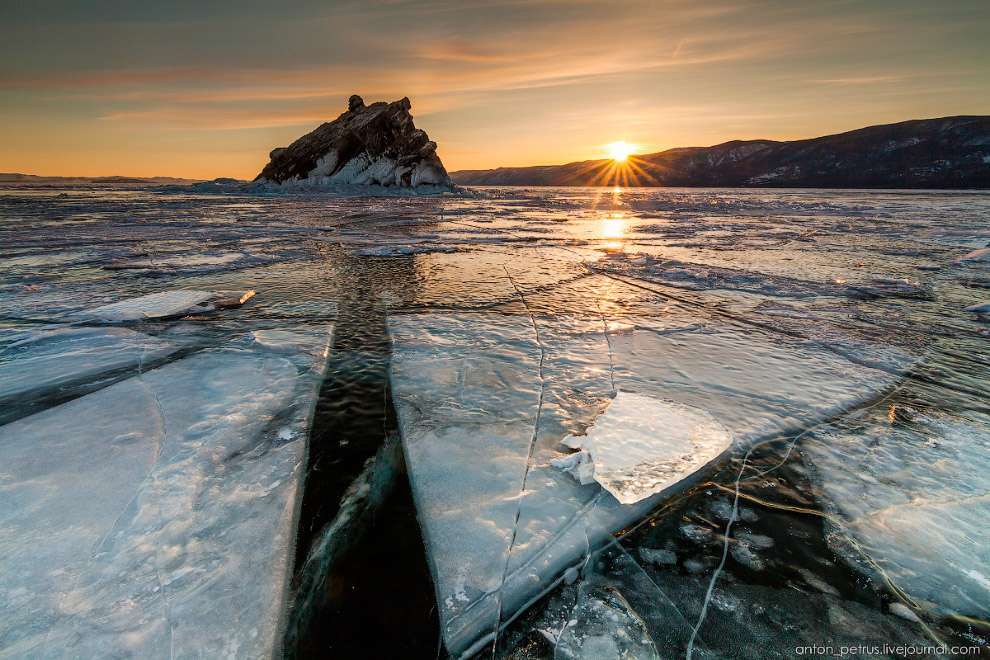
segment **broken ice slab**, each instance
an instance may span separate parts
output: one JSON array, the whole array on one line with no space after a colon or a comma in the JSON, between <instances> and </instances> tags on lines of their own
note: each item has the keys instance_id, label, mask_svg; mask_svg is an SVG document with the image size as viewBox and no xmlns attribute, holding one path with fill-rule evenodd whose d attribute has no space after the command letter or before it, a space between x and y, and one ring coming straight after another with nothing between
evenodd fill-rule
<instances>
[{"instance_id":1,"label":"broken ice slab","mask_svg":"<svg viewBox=\"0 0 990 660\"><path fill-rule=\"evenodd\" d=\"M624 505L595 484L581 485L550 463L563 455L554 448L569 435L586 431L607 408L615 391L640 394L703 410L733 434L740 450L758 441L801 430L873 397L896 382L896 374L856 363L822 345L724 324L684 325L681 331L663 334L643 329L605 336L606 321L599 317L480 314L393 315L387 320L393 350L391 381L413 491L436 588L444 642L453 656L470 656L493 638L495 630L559 583L567 569L582 564L589 552L609 541L610 535L640 520L664 498L700 478L701 472L635 504ZM639 421L622 416L630 427ZM869 348L857 343L853 352Z\"/></svg>"},{"instance_id":2,"label":"broken ice slab","mask_svg":"<svg viewBox=\"0 0 990 660\"><path fill-rule=\"evenodd\" d=\"M986 530L990 528L990 424L941 414L899 414L885 409L871 411L871 417L849 427L839 424L816 431L802 447L827 506L837 515L831 519L837 527L828 539L841 551L860 548L852 553L853 560L861 560L860 550L883 568L886 578L911 597L942 613L984 618L990 614L990 545L986 541Z\"/></svg>"},{"instance_id":3,"label":"broken ice slab","mask_svg":"<svg viewBox=\"0 0 990 660\"><path fill-rule=\"evenodd\" d=\"M208 291L186 290L174 290L136 297L105 305L89 310L80 311L69 315L69 319L79 321L93 321L116 322L169 319L192 314L208 312L218 309L238 308L255 295L254 290Z\"/></svg>"},{"instance_id":4,"label":"broken ice slab","mask_svg":"<svg viewBox=\"0 0 990 660\"><path fill-rule=\"evenodd\" d=\"M125 328L54 327L36 332L22 332L11 336L9 341L0 351L0 400L19 394L28 395L32 391L57 387L76 380L91 378L108 371L136 364L142 359L151 362L176 350L174 343Z\"/></svg>"},{"instance_id":5,"label":"broken ice slab","mask_svg":"<svg viewBox=\"0 0 990 660\"><path fill-rule=\"evenodd\" d=\"M133 321L176 317L199 311L209 311L213 308L204 304L216 296L213 291L173 290L131 298L92 309L73 313L70 317L77 320L93 320L114 322L123 321Z\"/></svg>"},{"instance_id":6,"label":"broken ice slab","mask_svg":"<svg viewBox=\"0 0 990 660\"><path fill-rule=\"evenodd\" d=\"M257 294L254 290L231 291L224 290L215 292L216 297L211 303L218 309L230 309L240 307Z\"/></svg>"},{"instance_id":7,"label":"broken ice slab","mask_svg":"<svg viewBox=\"0 0 990 660\"><path fill-rule=\"evenodd\" d=\"M595 480L621 503L632 504L664 490L705 467L722 455L732 443L732 437L721 424L705 411L673 402L620 391L584 436L570 436L562 442L571 447L582 447L590 453Z\"/></svg>"},{"instance_id":8,"label":"broken ice slab","mask_svg":"<svg viewBox=\"0 0 990 660\"><path fill-rule=\"evenodd\" d=\"M972 251L958 259L959 262L990 262L990 247L988 247Z\"/></svg>"},{"instance_id":9,"label":"broken ice slab","mask_svg":"<svg viewBox=\"0 0 990 660\"><path fill-rule=\"evenodd\" d=\"M273 657L280 645L300 487L305 463L307 430L326 363L330 335L326 327L309 331L311 351L298 351L299 335L285 343L271 337L264 347L245 335L222 349L207 350L0 428L0 529L0 594L0 655L19 658L192 657Z\"/></svg>"},{"instance_id":10,"label":"broken ice slab","mask_svg":"<svg viewBox=\"0 0 990 660\"><path fill-rule=\"evenodd\" d=\"M179 342L157 338L125 328L60 328L23 334L23 338L7 344L0 352L0 422L11 419L18 413L17 404L26 405L52 395L67 394L69 389L117 377L143 366L152 366L181 348Z\"/></svg>"}]
</instances>

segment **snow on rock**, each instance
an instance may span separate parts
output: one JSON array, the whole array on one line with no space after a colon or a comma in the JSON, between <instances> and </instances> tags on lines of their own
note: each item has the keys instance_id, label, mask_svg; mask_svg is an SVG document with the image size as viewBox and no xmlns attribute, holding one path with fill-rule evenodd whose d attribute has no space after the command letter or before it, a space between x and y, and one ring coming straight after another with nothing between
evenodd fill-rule
<instances>
[{"instance_id":1,"label":"snow on rock","mask_svg":"<svg viewBox=\"0 0 990 660\"><path fill-rule=\"evenodd\" d=\"M306 435L326 360L286 349L280 354L254 350L248 337L225 348L208 350L0 427L0 530L0 594L0 655L20 658L201 657L273 657L281 647L281 627L293 551L295 520L306 452ZM330 340L327 331L312 331L310 344L323 356Z\"/></svg>"},{"instance_id":2,"label":"snow on rock","mask_svg":"<svg viewBox=\"0 0 990 660\"><path fill-rule=\"evenodd\" d=\"M551 460L550 464L555 467L560 469L571 476L582 485L587 485L595 482L595 468L589 452L582 450Z\"/></svg>"},{"instance_id":3,"label":"snow on rock","mask_svg":"<svg viewBox=\"0 0 990 660\"><path fill-rule=\"evenodd\" d=\"M632 504L666 489L716 460L732 443L732 436L718 421L702 410L644 395L620 392L583 437L571 436L563 442L572 447L577 440L592 455L594 479L623 504Z\"/></svg>"},{"instance_id":4,"label":"snow on rock","mask_svg":"<svg viewBox=\"0 0 990 660\"><path fill-rule=\"evenodd\" d=\"M391 383L412 488L436 590L443 636L447 649L454 657L470 657L492 639L496 630L565 578L566 570L583 564L589 553L610 541L612 534L640 520L666 497L702 478L700 469L675 485L632 504L623 504L595 483L583 485L551 463L562 458L557 448L565 438L620 416L606 413L616 392L652 397L657 416L677 414L712 429L711 418L723 426L707 449L710 455L732 434L740 450L761 440L817 423L870 398L895 383L897 375L850 361L824 346L711 322L671 334L635 330L606 337L601 317L434 313L390 316L387 323L392 346ZM651 480L651 491L663 485Z\"/></svg>"},{"instance_id":5,"label":"snow on rock","mask_svg":"<svg viewBox=\"0 0 990 660\"><path fill-rule=\"evenodd\" d=\"M350 98L348 110L333 121L326 123L284 148L277 148L271 152L271 160L255 180L295 186L304 183L319 187L331 187L345 185L401 187L435 186L450 187L450 179L436 152L436 143L430 141L425 132L414 127L408 97L392 103L378 102L366 107L361 97L355 95Z\"/></svg>"}]
</instances>

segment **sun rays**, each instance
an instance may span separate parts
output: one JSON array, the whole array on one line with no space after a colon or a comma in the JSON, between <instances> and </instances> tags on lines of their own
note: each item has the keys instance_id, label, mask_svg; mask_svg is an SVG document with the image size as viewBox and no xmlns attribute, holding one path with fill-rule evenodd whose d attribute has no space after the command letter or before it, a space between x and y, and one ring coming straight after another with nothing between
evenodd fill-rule
<instances>
[{"instance_id":1,"label":"sun rays","mask_svg":"<svg viewBox=\"0 0 990 660\"><path fill-rule=\"evenodd\" d=\"M634 152L634 146L624 141L611 142L607 147L611 158L618 162L624 161Z\"/></svg>"}]
</instances>

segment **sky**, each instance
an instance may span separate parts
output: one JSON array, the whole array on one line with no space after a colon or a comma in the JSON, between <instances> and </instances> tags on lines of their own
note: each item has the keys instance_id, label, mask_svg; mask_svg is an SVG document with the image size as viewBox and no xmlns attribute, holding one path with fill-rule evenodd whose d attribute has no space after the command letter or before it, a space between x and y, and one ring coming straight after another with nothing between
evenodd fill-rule
<instances>
[{"instance_id":1,"label":"sky","mask_svg":"<svg viewBox=\"0 0 990 660\"><path fill-rule=\"evenodd\" d=\"M90 176L105 175L254 178L268 160L268 153L344 112L350 94L360 94L367 103L410 97L416 124L438 143L438 153L449 170L560 163L608 156L606 144L626 140L644 154L682 146L707 146L733 139L800 139L896 121L964 114L990 114L990 5L989 0L476 0L283 0L173 0L165 4L130 0L0 0L0 172Z\"/></svg>"}]
</instances>

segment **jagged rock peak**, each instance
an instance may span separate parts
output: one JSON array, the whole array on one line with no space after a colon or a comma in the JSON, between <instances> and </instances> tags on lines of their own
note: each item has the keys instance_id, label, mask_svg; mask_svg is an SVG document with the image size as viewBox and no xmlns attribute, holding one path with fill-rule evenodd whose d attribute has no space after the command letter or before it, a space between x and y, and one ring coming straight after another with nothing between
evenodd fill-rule
<instances>
[{"instance_id":1,"label":"jagged rock peak","mask_svg":"<svg viewBox=\"0 0 990 660\"><path fill-rule=\"evenodd\" d=\"M286 147L273 149L271 159L255 180L314 186L355 185L374 185L410 187L422 185L450 186L450 179L436 152L436 143L430 141L425 132L416 128L410 113L411 104L408 98L389 103L377 102L366 106L361 96L352 95L348 102L348 109L335 120L326 123Z\"/></svg>"}]
</instances>

